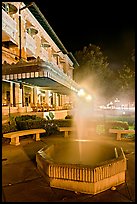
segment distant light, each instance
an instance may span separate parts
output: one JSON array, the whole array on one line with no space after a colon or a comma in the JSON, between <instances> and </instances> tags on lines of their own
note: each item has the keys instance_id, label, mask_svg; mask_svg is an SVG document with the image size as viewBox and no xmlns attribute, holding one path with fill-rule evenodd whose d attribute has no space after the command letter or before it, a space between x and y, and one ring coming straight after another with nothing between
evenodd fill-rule
<instances>
[{"instance_id":1,"label":"distant light","mask_svg":"<svg viewBox=\"0 0 137 204\"><path fill-rule=\"evenodd\" d=\"M114 102L116 103L120 102L120 101L117 97Z\"/></svg>"},{"instance_id":2,"label":"distant light","mask_svg":"<svg viewBox=\"0 0 137 204\"><path fill-rule=\"evenodd\" d=\"M87 95L86 98L87 101L91 101L92 100L92 96L91 95Z\"/></svg>"},{"instance_id":3,"label":"distant light","mask_svg":"<svg viewBox=\"0 0 137 204\"><path fill-rule=\"evenodd\" d=\"M112 100L109 104L109 105L113 105L113 104Z\"/></svg>"}]
</instances>

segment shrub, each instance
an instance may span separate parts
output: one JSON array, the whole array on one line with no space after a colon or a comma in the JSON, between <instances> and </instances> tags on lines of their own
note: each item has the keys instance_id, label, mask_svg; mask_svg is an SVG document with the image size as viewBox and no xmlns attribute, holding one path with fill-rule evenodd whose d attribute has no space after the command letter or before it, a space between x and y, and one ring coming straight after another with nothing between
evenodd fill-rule
<instances>
[{"instance_id":1,"label":"shrub","mask_svg":"<svg viewBox=\"0 0 137 204\"><path fill-rule=\"evenodd\" d=\"M73 116L72 115L68 115L64 118L67 119L73 119Z\"/></svg>"},{"instance_id":2,"label":"shrub","mask_svg":"<svg viewBox=\"0 0 137 204\"><path fill-rule=\"evenodd\" d=\"M128 131L129 127L129 126L127 122L119 121L107 121L104 123L105 127L105 133L109 134L110 135L112 134L110 133L109 133L109 129L127 129Z\"/></svg>"},{"instance_id":3,"label":"shrub","mask_svg":"<svg viewBox=\"0 0 137 204\"><path fill-rule=\"evenodd\" d=\"M42 119L38 119L34 120L30 119L25 121L19 121L15 122L17 123L17 129L20 130L33 129L44 128L45 126L45 121L47 120L40 118Z\"/></svg>"},{"instance_id":4,"label":"shrub","mask_svg":"<svg viewBox=\"0 0 137 204\"><path fill-rule=\"evenodd\" d=\"M54 134L58 134L61 132L58 131L58 127L68 127L72 126L72 120L70 119L57 119L53 120L46 120L45 123L46 134L49 135Z\"/></svg>"},{"instance_id":5,"label":"shrub","mask_svg":"<svg viewBox=\"0 0 137 204\"><path fill-rule=\"evenodd\" d=\"M60 132L57 129L58 126L64 126L62 127L68 126L72 126L72 120L70 119L59 119L51 120L47 120L43 118L37 117L33 115L33 117L29 116L31 115L26 115L24 116L20 116L16 117L16 122L17 130L19 130L34 129L41 128L46 129L46 135L57 134Z\"/></svg>"},{"instance_id":6,"label":"shrub","mask_svg":"<svg viewBox=\"0 0 137 204\"><path fill-rule=\"evenodd\" d=\"M2 127L2 134L8 133L11 132L17 131L17 128L15 124L14 123L10 124L9 123L7 124L3 124Z\"/></svg>"},{"instance_id":7,"label":"shrub","mask_svg":"<svg viewBox=\"0 0 137 204\"><path fill-rule=\"evenodd\" d=\"M36 120L36 118L39 118L35 115L24 115L20 116L17 116L15 119L16 123L18 121L25 121L31 119L32 120Z\"/></svg>"},{"instance_id":8,"label":"shrub","mask_svg":"<svg viewBox=\"0 0 137 204\"><path fill-rule=\"evenodd\" d=\"M46 132L46 136L47 134L48 136L54 134L58 134L59 133L57 124L53 123L46 123L44 129L45 127Z\"/></svg>"}]
</instances>

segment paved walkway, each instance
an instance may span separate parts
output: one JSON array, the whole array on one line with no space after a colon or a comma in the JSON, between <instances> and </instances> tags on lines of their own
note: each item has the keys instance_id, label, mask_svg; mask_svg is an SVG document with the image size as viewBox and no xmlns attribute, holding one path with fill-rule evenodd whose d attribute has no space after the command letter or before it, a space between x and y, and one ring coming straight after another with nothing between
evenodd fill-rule
<instances>
[{"instance_id":1,"label":"paved walkway","mask_svg":"<svg viewBox=\"0 0 137 204\"><path fill-rule=\"evenodd\" d=\"M21 140L21 145L17 146L13 146L9 144L9 141L2 144L2 202L134 202L135 200L135 142L131 141L115 141L114 139L102 138L97 138L99 139L111 143L118 145L123 148L128 162L127 163L126 180L125 184L119 185L114 192L110 189L96 195L78 194L74 192L66 190L51 188L45 179L41 175L37 169L35 159L36 152L40 149L46 144L51 144L59 142L68 139L58 135L56 136L52 136L42 137L40 141L34 141L31 137L23 138Z\"/></svg>"}]
</instances>

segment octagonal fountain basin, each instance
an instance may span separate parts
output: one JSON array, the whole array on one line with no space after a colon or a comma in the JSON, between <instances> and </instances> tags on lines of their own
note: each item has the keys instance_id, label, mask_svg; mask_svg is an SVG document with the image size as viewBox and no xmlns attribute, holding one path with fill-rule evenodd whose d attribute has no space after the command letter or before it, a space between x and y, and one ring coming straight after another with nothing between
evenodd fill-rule
<instances>
[{"instance_id":1,"label":"octagonal fountain basin","mask_svg":"<svg viewBox=\"0 0 137 204\"><path fill-rule=\"evenodd\" d=\"M67 141L47 146L44 147L37 152L36 157L37 166L39 170L49 181L50 186L52 187L90 194L96 194L106 190L114 186L116 186L125 182L126 162L126 158L124 154L123 149L113 145L107 143L96 141L84 141L74 140L72 141Z\"/></svg>"}]
</instances>

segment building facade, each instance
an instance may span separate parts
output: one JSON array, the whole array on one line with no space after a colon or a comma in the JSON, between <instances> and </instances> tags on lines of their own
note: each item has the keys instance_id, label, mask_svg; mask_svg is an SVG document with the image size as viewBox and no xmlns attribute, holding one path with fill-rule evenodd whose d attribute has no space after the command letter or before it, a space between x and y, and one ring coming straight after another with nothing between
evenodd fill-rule
<instances>
[{"instance_id":1,"label":"building facade","mask_svg":"<svg viewBox=\"0 0 137 204\"><path fill-rule=\"evenodd\" d=\"M65 103L72 102L72 94L78 93L79 86L73 79L73 71L75 66L79 66L71 52L68 52L49 24L48 22L35 3L26 4L23 2L2 2L2 110L3 114L7 114L10 106L10 112L25 112L27 107L27 111L47 109L61 109Z\"/></svg>"}]
</instances>

